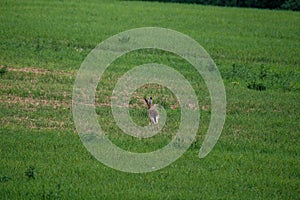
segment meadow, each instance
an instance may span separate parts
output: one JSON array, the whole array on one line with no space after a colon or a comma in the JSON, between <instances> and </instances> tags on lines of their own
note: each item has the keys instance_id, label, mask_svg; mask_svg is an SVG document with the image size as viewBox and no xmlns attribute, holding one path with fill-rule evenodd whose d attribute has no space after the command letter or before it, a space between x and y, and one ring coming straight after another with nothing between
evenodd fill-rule
<instances>
[{"instance_id":1,"label":"meadow","mask_svg":"<svg viewBox=\"0 0 300 200\"><path fill-rule=\"evenodd\" d=\"M300 199L300 193L300 51L300 12L204 6L188 4L124 1L69 1L65 0L45 1L16 1L0 1L0 199ZM130 101L130 113L134 121L140 125L147 125L147 110L143 101L144 96L153 96L156 102L164 106L169 117L162 132L152 138L140 140L124 134L115 124L109 105L113 88L119 77L134 66L152 62L162 63L173 67L185 76L194 88L199 100L201 120L196 138L186 153L171 165L155 172L138 174L126 173L109 168L98 161L84 147L75 129L72 113L72 91L77 71L89 52L95 48L97 44L111 36L130 29L141 27L162 27L172 29L190 36L206 49L216 64L222 76L226 91L227 106L226 121L219 141L207 157L199 160L198 153L209 125L211 113L209 93L203 80L186 61L175 55L157 50L140 50L121 57L109 66L97 88L96 108L99 123L112 141L123 149L136 152L149 152L160 148L169 143L177 128L180 117L180 108L172 92L165 88L155 85L148 85L137 90Z\"/></svg>"}]
</instances>

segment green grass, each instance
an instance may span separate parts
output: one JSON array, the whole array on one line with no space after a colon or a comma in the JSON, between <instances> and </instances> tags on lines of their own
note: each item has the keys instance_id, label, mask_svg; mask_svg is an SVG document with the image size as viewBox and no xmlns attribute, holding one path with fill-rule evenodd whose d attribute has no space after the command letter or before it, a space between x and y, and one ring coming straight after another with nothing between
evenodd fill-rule
<instances>
[{"instance_id":1,"label":"green grass","mask_svg":"<svg viewBox=\"0 0 300 200\"><path fill-rule=\"evenodd\" d=\"M300 31L299 27L300 13L296 12L233 8L228 8L194 5L117 1L0 1L0 195L0 199L300 199L300 126L299 122L300 110ZM133 52L118 59L107 70L97 88L97 107L98 121L112 141L123 149L138 152L148 152L165 146L176 132L180 118L180 108L172 92L165 88L154 85L148 85L137 90L131 98L130 114L137 124L144 125L148 123L146 110L143 100L144 96L153 96L154 100L165 107L169 117L165 127L161 133L149 139L139 140L123 134L115 124L110 109L107 105L118 77L135 66L151 62L162 63L173 67L185 76L194 88L199 100L201 120L197 136L190 148L181 158L166 168L148 174L133 174L120 172L107 167L95 159L85 148L75 130L71 107L73 86L77 71L88 53L100 42L113 35L125 30L147 26L155 26L173 29L188 35L196 40L206 49L218 66L225 84L227 99L227 112L226 121L221 137L212 152L206 158L199 160L198 153L209 124L210 114L210 101L207 89L203 80L188 63L175 55L159 51L146 50Z\"/></svg>"}]
</instances>

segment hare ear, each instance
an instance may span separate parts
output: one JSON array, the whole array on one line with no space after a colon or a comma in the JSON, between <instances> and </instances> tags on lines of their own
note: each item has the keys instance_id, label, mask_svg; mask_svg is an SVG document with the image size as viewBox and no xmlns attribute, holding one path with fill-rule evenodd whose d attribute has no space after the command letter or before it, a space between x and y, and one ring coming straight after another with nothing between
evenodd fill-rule
<instances>
[{"instance_id":1,"label":"hare ear","mask_svg":"<svg viewBox=\"0 0 300 200\"><path fill-rule=\"evenodd\" d=\"M144 99L145 101L148 106L149 106L149 103L147 99L145 97Z\"/></svg>"}]
</instances>

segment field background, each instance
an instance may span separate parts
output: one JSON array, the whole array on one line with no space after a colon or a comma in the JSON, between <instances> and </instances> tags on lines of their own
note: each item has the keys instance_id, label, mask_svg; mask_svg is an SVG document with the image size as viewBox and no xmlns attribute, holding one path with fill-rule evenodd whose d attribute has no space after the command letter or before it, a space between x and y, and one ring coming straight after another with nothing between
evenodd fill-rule
<instances>
[{"instance_id":1,"label":"field background","mask_svg":"<svg viewBox=\"0 0 300 200\"><path fill-rule=\"evenodd\" d=\"M300 199L300 67L300 12L217 7L196 5L125 1L16 1L0 1L0 199ZM227 96L227 118L221 137L212 152L206 158L199 160L198 153L209 123L210 111L210 102L207 90L202 80L186 62L172 54L156 51L138 51L122 57L111 65L98 88L96 110L99 115L99 122L112 140L122 148L138 152L151 151L167 144L178 126L180 110L171 92L163 88L152 85L139 89L131 101L131 115L138 124L147 124L147 118L142 99L145 95L152 95L156 101L165 107L170 118L161 134L148 140L140 141L124 135L116 128L108 105L113 85L122 74L136 65L151 62L158 62L172 66L185 75L195 89L198 96L201 110L201 122L197 137L190 149L179 159L168 167L152 173L142 174L132 174L120 172L104 166L89 154L82 144L73 124L71 105L73 84L76 76L76 72L87 55L98 43L113 35L128 29L152 26L168 28L181 32L193 38L207 50L219 68L225 84Z\"/></svg>"}]
</instances>

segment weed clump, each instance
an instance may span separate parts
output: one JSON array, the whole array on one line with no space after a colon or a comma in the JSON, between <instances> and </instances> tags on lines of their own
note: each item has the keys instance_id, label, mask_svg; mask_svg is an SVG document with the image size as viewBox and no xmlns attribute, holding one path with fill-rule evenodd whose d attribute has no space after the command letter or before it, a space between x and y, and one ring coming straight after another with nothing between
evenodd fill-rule
<instances>
[{"instance_id":1,"label":"weed clump","mask_svg":"<svg viewBox=\"0 0 300 200\"><path fill-rule=\"evenodd\" d=\"M8 182L10 179L11 181L11 178L7 176L2 176L1 178L0 176L0 181L1 183Z\"/></svg>"},{"instance_id":2,"label":"weed clump","mask_svg":"<svg viewBox=\"0 0 300 200\"><path fill-rule=\"evenodd\" d=\"M0 67L0 76L4 75L7 71L8 71L7 66L2 66L4 67Z\"/></svg>"},{"instance_id":3,"label":"weed clump","mask_svg":"<svg viewBox=\"0 0 300 200\"><path fill-rule=\"evenodd\" d=\"M35 179L35 168L33 166L29 166L24 173L27 178L30 179Z\"/></svg>"},{"instance_id":4,"label":"weed clump","mask_svg":"<svg viewBox=\"0 0 300 200\"><path fill-rule=\"evenodd\" d=\"M233 64L231 69L224 73L223 77L233 83L240 83L247 88L252 90L263 91L270 89L281 89L284 91L295 91L300 89L300 83L299 85L300 75L297 71L293 70L282 72L281 73L280 69L275 69L268 67L264 65L260 65L259 67L255 66L250 66Z\"/></svg>"}]
</instances>

